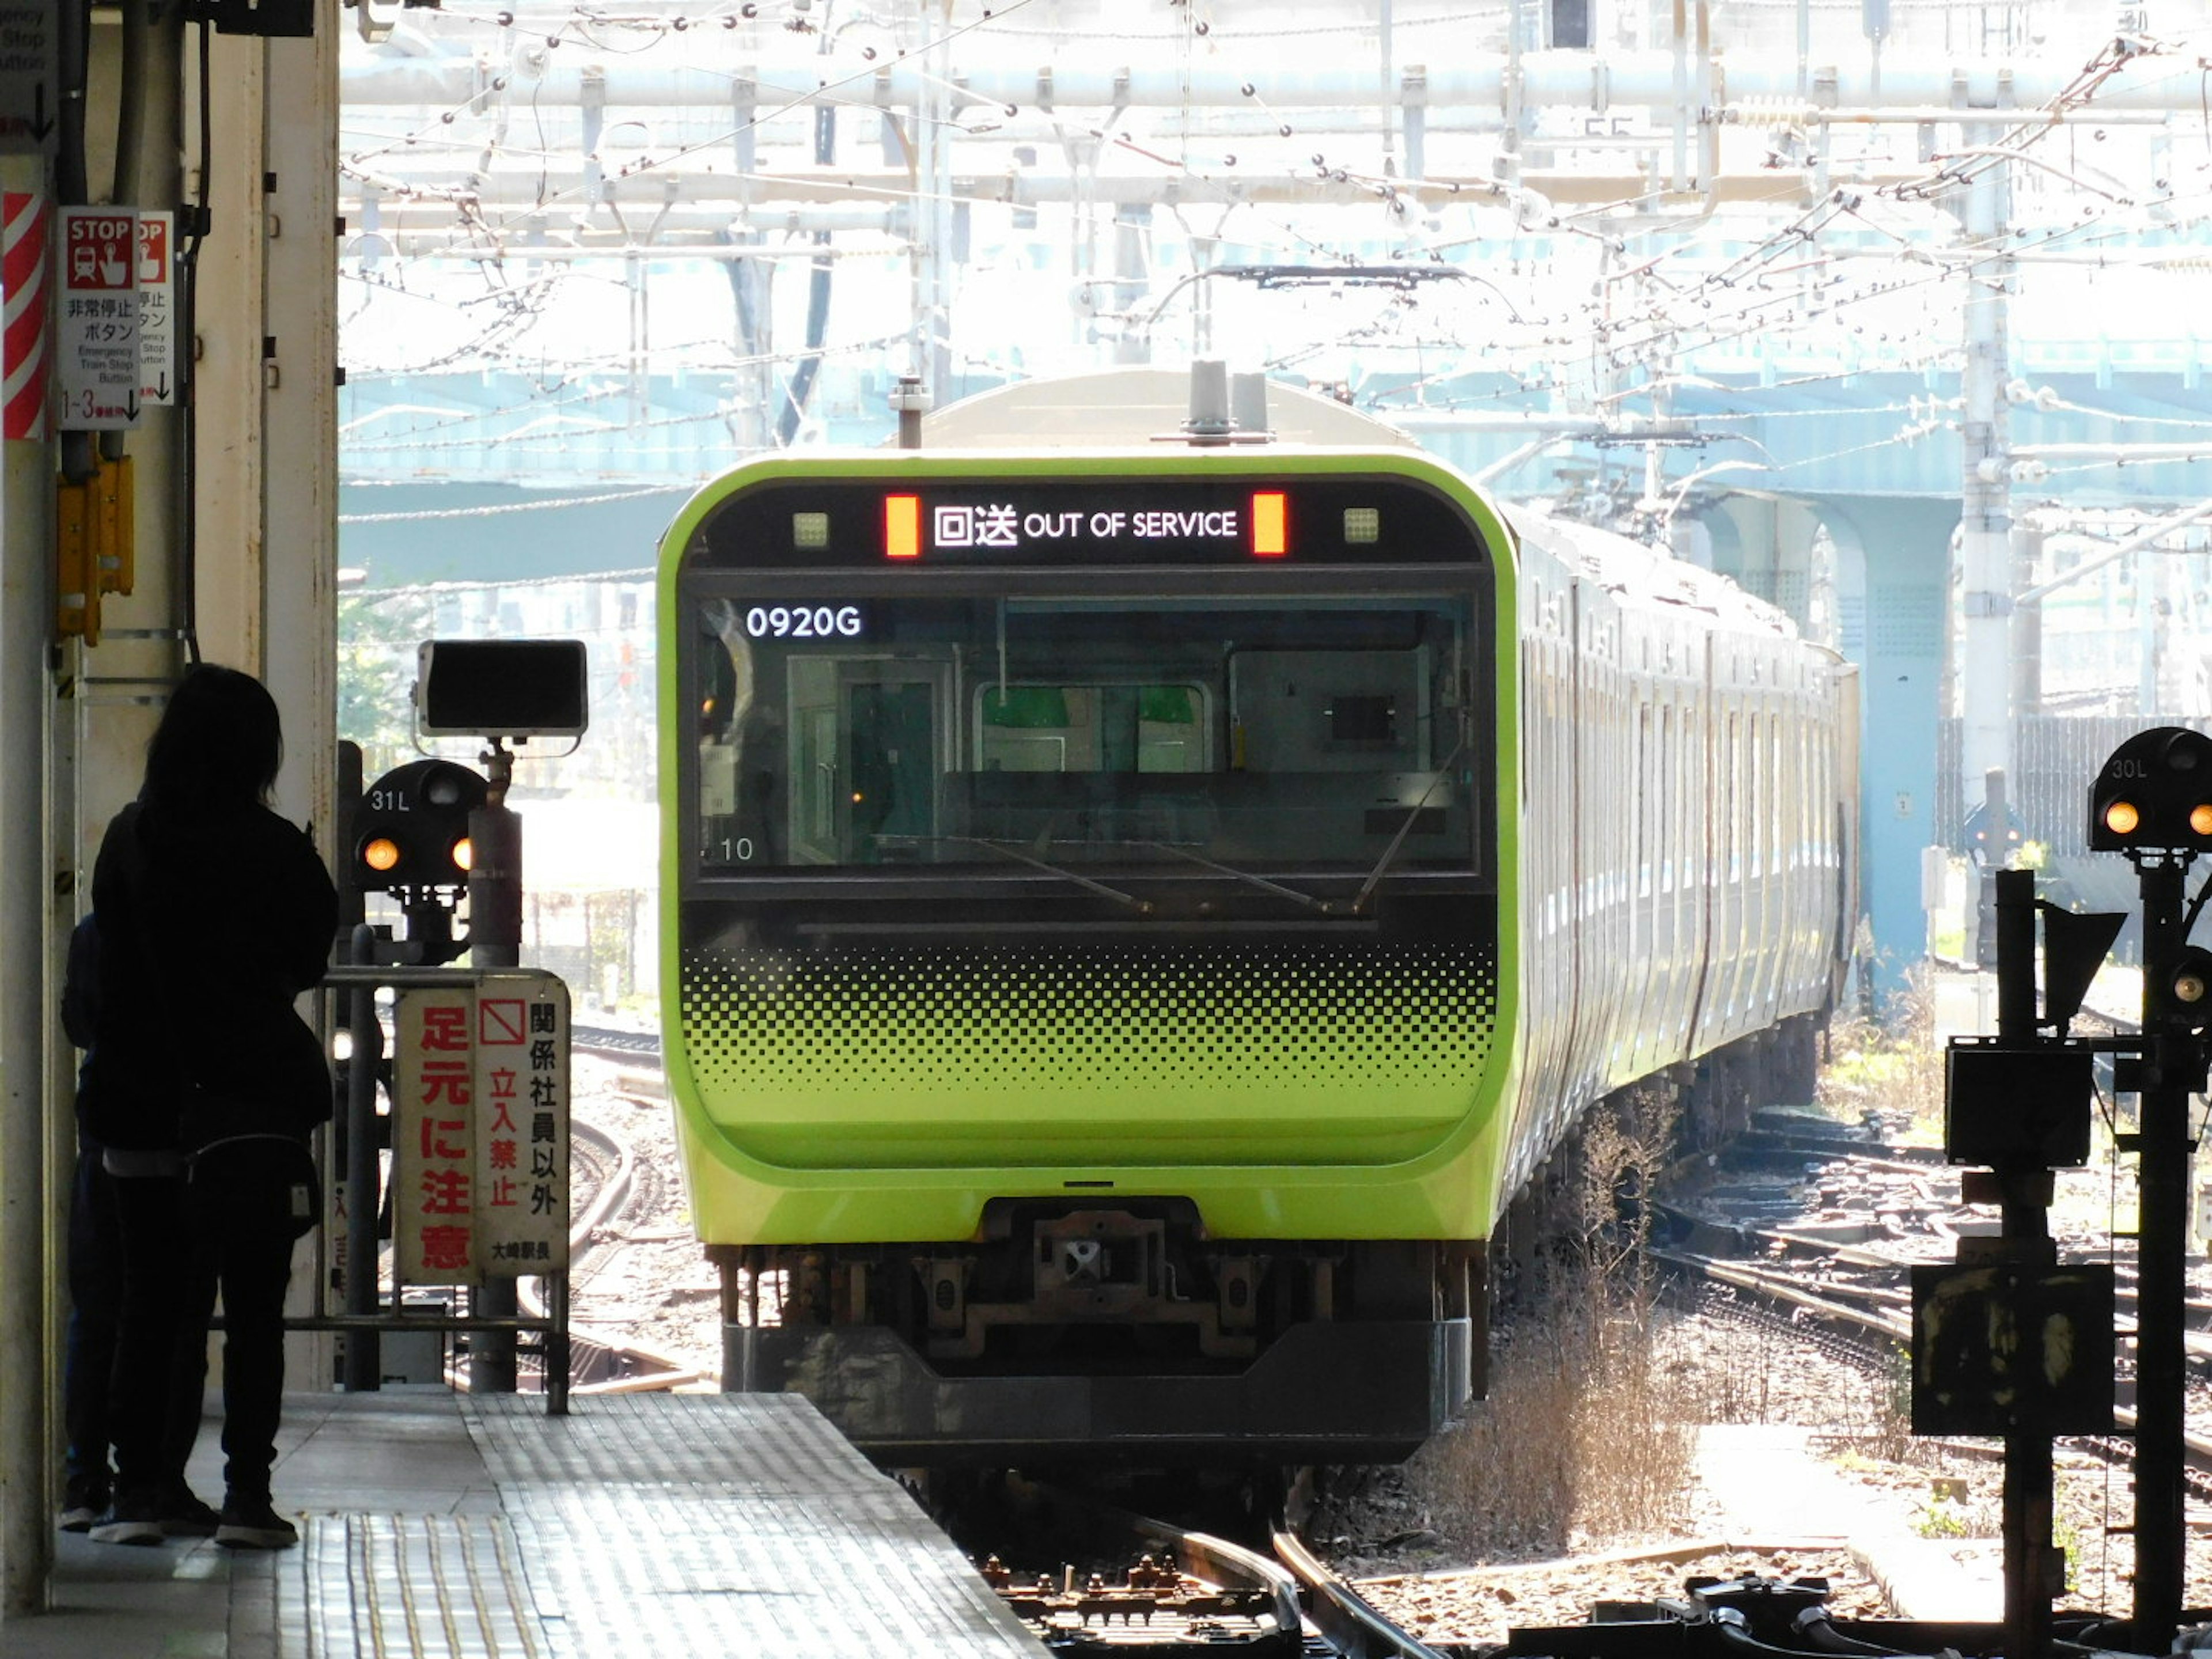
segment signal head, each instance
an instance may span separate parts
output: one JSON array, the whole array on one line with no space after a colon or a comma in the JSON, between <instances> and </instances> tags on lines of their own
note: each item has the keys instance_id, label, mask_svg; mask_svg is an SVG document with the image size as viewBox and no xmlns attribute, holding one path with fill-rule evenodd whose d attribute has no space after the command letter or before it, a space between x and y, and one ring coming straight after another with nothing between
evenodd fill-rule
<instances>
[{"instance_id":1,"label":"signal head","mask_svg":"<svg viewBox=\"0 0 2212 1659\"><path fill-rule=\"evenodd\" d=\"M2185 855L2212 851L2212 737L2185 728L2167 726L2149 729L2130 738L2113 752L2091 788L2087 842L2090 850L2142 854L2178 852Z\"/></svg>"},{"instance_id":2,"label":"signal head","mask_svg":"<svg viewBox=\"0 0 2212 1659\"><path fill-rule=\"evenodd\" d=\"M2166 1012L2172 1022L2201 1035L2212 1027L2212 951L2196 946L2185 947L2160 976Z\"/></svg>"},{"instance_id":3,"label":"signal head","mask_svg":"<svg viewBox=\"0 0 2212 1659\"><path fill-rule=\"evenodd\" d=\"M473 854L469 836L469 814L485 802L489 787L481 774L452 761L429 758L407 763L383 775L365 789L355 815L348 873L359 890L401 895L443 889L455 891L467 884Z\"/></svg>"}]
</instances>

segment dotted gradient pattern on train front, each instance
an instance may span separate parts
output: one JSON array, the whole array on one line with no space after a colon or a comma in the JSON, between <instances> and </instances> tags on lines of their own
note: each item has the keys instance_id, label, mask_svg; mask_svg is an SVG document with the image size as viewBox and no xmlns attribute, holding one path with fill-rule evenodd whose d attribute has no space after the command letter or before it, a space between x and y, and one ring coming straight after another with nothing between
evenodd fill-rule
<instances>
[{"instance_id":1,"label":"dotted gradient pattern on train front","mask_svg":"<svg viewBox=\"0 0 2212 1659\"><path fill-rule=\"evenodd\" d=\"M1048 1090L1109 1094L1133 1088L1466 1092L1481 1078L1492 1046L1498 971L1493 951L1468 944L1289 948L1278 945L1157 951L1029 947L830 950L802 953L688 951L684 965L684 1030L692 1074L708 1103L758 1090L791 1096L886 1086L1012 1097Z\"/></svg>"}]
</instances>

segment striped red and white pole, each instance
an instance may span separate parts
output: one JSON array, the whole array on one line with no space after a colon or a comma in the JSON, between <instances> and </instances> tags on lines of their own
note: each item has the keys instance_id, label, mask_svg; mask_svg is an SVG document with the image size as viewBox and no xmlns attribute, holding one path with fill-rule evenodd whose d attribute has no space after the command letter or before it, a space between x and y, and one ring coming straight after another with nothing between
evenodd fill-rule
<instances>
[{"instance_id":1,"label":"striped red and white pole","mask_svg":"<svg viewBox=\"0 0 2212 1659\"><path fill-rule=\"evenodd\" d=\"M0 435L9 440L38 440L46 436L48 212L44 197L30 192L8 192L0 197Z\"/></svg>"}]
</instances>

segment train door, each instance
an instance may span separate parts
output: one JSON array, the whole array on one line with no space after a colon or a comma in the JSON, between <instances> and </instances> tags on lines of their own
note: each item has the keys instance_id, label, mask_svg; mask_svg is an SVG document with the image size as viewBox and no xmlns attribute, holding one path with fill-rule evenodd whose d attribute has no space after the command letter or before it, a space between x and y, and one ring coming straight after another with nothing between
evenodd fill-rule
<instances>
[{"instance_id":1,"label":"train door","mask_svg":"<svg viewBox=\"0 0 2212 1659\"><path fill-rule=\"evenodd\" d=\"M938 835L939 781L943 768L940 711L945 706L947 679L936 665L831 658L795 659L790 665L791 842L796 863L866 864L911 861L926 856Z\"/></svg>"}]
</instances>

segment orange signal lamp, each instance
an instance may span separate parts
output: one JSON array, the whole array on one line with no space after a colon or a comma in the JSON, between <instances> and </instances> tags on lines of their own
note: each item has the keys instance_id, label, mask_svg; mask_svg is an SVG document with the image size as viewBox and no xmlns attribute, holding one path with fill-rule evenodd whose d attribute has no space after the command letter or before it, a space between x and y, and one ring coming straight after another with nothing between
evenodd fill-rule
<instances>
[{"instance_id":1,"label":"orange signal lamp","mask_svg":"<svg viewBox=\"0 0 2212 1659\"><path fill-rule=\"evenodd\" d=\"M2191 832L2200 836L2212 836L2212 803L2200 803L2192 808L2188 820Z\"/></svg>"},{"instance_id":2,"label":"orange signal lamp","mask_svg":"<svg viewBox=\"0 0 2212 1659\"><path fill-rule=\"evenodd\" d=\"M451 856L455 867L464 871L472 870L473 851L471 840L464 836L453 843Z\"/></svg>"},{"instance_id":3,"label":"orange signal lamp","mask_svg":"<svg viewBox=\"0 0 2212 1659\"><path fill-rule=\"evenodd\" d=\"M398 843L389 837L380 836L372 839L364 844L361 851L362 860L369 868L380 873L387 872L395 868L401 860L401 850Z\"/></svg>"},{"instance_id":4,"label":"orange signal lamp","mask_svg":"<svg viewBox=\"0 0 2212 1659\"><path fill-rule=\"evenodd\" d=\"M2141 823L2141 812L2132 803L2126 800L2117 800L2108 805L2105 815L2106 826L2114 834L2124 836L2133 833Z\"/></svg>"}]
</instances>

